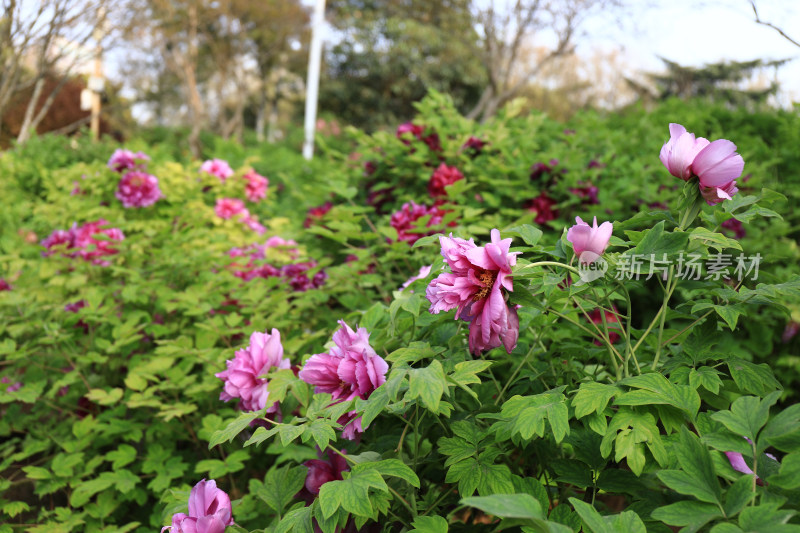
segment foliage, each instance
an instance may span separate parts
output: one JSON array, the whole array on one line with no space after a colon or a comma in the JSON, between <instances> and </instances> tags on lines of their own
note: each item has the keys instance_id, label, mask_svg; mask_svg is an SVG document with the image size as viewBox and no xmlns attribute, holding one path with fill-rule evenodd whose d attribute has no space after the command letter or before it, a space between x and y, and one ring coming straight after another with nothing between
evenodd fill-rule
<instances>
[{"instance_id":1,"label":"foliage","mask_svg":"<svg viewBox=\"0 0 800 533\"><path fill-rule=\"evenodd\" d=\"M447 96L434 92L417 105L420 134L348 131L352 146L324 147L322 157L308 164L294 152L208 139L207 156L226 158L237 172L224 182L203 172L178 146L134 142L125 147L149 153L148 171L157 177L164 197L151 207L124 210L114 194L119 177L105 166L115 146L43 137L0 157L0 192L7 201L0 217L0 275L12 288L0 293L0 388L1 531L153 531L187 508L188 490L200 480L214 478L233 501L234 531L493 531L554 532L731 531L798 531L798 423L796 354L800 336L789 337L784 328L800 319L796 204L798 117L784 112L751 113L703 103L666 102L648 116L634 109L623 115L578 114L566 125L507 106L497 119L478 125L460 116ZM270 402L279 402L280 416L238 411L235 400L222 403L220 373L254 333L279 329L284 353L297 371L311 355L329 352L339 318L369 331L369 344L389 365L385 381L370 394L335 403L286 368L268 372ZM475 356L468 351L467 324L447 312L429 314L425 286L441 269L437 234L452 233L484 245L495 227L519 253L508 303L518 306L520 338L509 354L500 347ZM671 120L711 139L731 138L747 163L737 196L714 207L703 205L691 225L683 215L696 199L657 160ZM683 252L710 259L720 254L762 254L759 278L683 280L674 270L633 279L614 278L632 253L676 257ZM126 234L106 267L60 253L43 256L39 241L56 229L101 219ZM576 216L613 221L607 276L582 284L565 230ZM276 235L298 244L267 249L262 263L277 269L314 260L306 281L325 271L325 284L302 291L286 275L242 279L243 259L228 254ZM266 200L245 205L268 231L261 237L234 218L224 221L213 213L217 198L242 198L250 166L271 180ZM391 217L410 201L437 206L446 213L438 224L419 218L409 226L422 237L412 245L400 239ZM347 468L308 494L307 471L319 460L316 448L345 459ZM446 186L446 196L430 198L428 181L441 164L458 168L463 177ZM354 410L365 429L360 442L341 439L341 417ZM433 270L401 291L401 284L431 263ZM729 455L737 453L751 474L735 470Z\"/></svg>"}]
</instances>

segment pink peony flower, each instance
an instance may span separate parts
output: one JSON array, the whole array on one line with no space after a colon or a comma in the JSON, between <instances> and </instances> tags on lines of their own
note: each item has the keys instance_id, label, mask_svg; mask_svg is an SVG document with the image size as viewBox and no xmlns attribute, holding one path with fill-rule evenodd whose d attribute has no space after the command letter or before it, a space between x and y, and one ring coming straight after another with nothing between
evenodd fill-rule
<instances>
[{"instance_id":1,"label":"pink peony flower","mask_svg":"<svg viewBox=\"0 0 800 533\"><path fill-rule=\"evenodd\" d=\"M12 289L11 285L10 285L6 279L0 278L0 292L5 291L11 291Z\"/></svg>"},{"instance_id":2,"label":"pink peony flower","mask_svg":"<svg viewBox=\"0 0 800 533\"><path fill-rule=\"evenodd\" d=\"M125 174L120 181L115 195L122 203L124 208L145 207L152 205L163 197L158 184L158 179L154 176L141 171L134 170Z\"/></svg>"},{"instance_id":3,"label":"pink peony flower","mask_svg":"<svg viewBox=\"0 0 800 533\"><path fill-rule=\"evenodd\" d=\"M684 180L690 179L693 175L698 177L700 190L708 205L714 205L733 196L738 191L735 180L741 176L744 166L743 158L736 151L736 145L729 140L719 139L711 142L703 138L695 138L694 134L688 133L682 125L671 123L670 128L671 139L661 148L660 159L671 174Z\"/></svg>"},{"instance_id":4,"label":"pink peony flower","mask_svg":"<svg viewBox=\"0 0 800 533\"><path fill-rule=\"evenodd\" d=\"M447 196L447 192L446 187L464 178L463 174L455 167L451 167L441 163L431 176L428 185L428 189L429 195L433 198L439 198Z\"/></svg>"},{"instance_id":5,"label":"pink peony flower","mask_svg":"<svg viewBox=\"0 0 800 533\"><path fill-rule=\"evenodd\" d=\"M430 235L434 232L421 232L414 222L426 216L430 217L424 227L438 226L442 224L442 220L445 212L435 206L429 207L411 202L403 204L401 210L396 212L391 216L390 223L398 234L398 240L407 242L412 244L425 235Z\"/></svg>"},{"instance_id":6,"label":"pink peony flower","mask_svg":"<svg viewBox=\"0 0 800 533\"><path fill-rule=\"evenodd\" d=\"M172 517L172 525L163 527L161 531L169 530L173 533L223 533L227 525L233 525L232 510L229 496L223 491L218 489L214 480L207 481L203 479L195 485L190 494L188 505L189 514L177 513Z\"/></svg>"},{"instance_id":7,"label":"pink peony flower","mask_svg":"<svg viewBox=\"0 0 800 533\"><path fill-rule=\"evenodd\" d=\"M42 240L40 244L48 250L42 252L42 255L46 257L55 253L57 249L66 250L74 248L75 226L69 230L55 230L46 238Z\"/></svg>"},{"instance_id":8,"label":"pink peony flower","mask_svg":"<svg viewBox=\"0 0 800 533\"><path fill-rule=\"evenodd\" d=\"M250 229L260 235L266 234L266 229L258 220L255 216L251 215L245 209L245 215L242 220L242 223Z\"/></svg>"},{"instance_id":9,"label":"pink peony flower","mask_svg":"<svg viewBox=\"0 0 800 533\"><path fill-rule=\"evenodd\" d=\"M401 286L400 291L405 290L409 285L415 281L426 278L430 273L432 269L433 265L427 265L422 267L421 267L418 274L410 278Z\"/></svg>"},{"instance_id":10,"label":"pink peony flower","mask_svg":"<svg viewBox=\"0 0 800 533\"><path fill-rule=\"evenodd\" d=\"M220 399L226 402L235 398L240 398L239 408L245 411L257 411L267 407L268 395L268 380L262 377L272 368L287 369L291 366L289 359L283 357L283 348L281 343L279 330L273 328L271 334L256 332L251 334L249 347L236 351L234 359L226 361L227 369L214 375L224 381L224 388L220 395ZM267 413L276 413L279 409L279 403L275 402L267 408Z\"/></svg>"},{"instance_id":11,"label":"pink peony flower","mask_svg":"<svg viewBox=\"0 0 800 533\"><path fill-rule=\"evenodd\" d=\"M347 440L359 442L364 430L362 423L362 417L358 415L357 411L349 411L337 420L337 423L342 426L342 437Z\"/></svg>"},{"instance_id":12,"label":"pink peony flower","mask_svg":"<svg viewBox=\"0 0 800 533\"><path fill-rule=\"evenodd\" d=\"M212 160L207 160L200 166L200 172L204 172L209 174L215 176L223 182L233 175L233 171L227 161L220 159L210 159Z\"/></svg>"},{"instance_id":13,"label":"pink peony flower","mask_svg":"<svg viewBox=\"0 0 800 533\"><path fill-rule=\"evenodd\" d=\"M699 152L709 144L708 140L701 137L696 139L694 134L688 133L682 125L674 123L670 123L669 127L670 135L670 140L665 143L662 147L659 158L664 165L672 175L686 181L690 179L692 175L692 164Z\"/></svg>"},{"instance_id":14,"label":"pink peony flower","mask_svg":"<svg viewBox=\"0 0 800 533\"><path fill-rule=\"evenodd\" d=\"M736 239L743 239L746 235L746 231L742 222L735 218L731 218L723 222L721 226L723 229L732 231Z\"/></svg>"},{"instance_id":15,"label":"pink peony flower","mask_svg":"<svg viewBox=\"0 0 800 533\"><path fill-rule=\"evenodd\" d=\"M442 253L452 272L441 274L428 285L426 296L431 303L430 312L435 314L456 308L456 319L461 318L470 321L469 343L471 352L476 354L482 351L503 345L510 354L515 346L518 336L518 319L515 309L508 309L502 290L513 291L511 267L515 265L517 252L509 253L511 239L501 239L498 229L492 229L491 242L484 247L477 247L472 240L467 241L450 237L440 237Z\"/></svg>"},{"instance_id":16,"label":"pink peony flower","mask_svg":"<svg viewBox=\"0 0 800 533\"><path fill-rule=\"evenodd\" d=\"M248 218L250 212L245 208L243 200L232 198L218 198L214 209L216 215L224 219L229 219L239 214L243 214L245 218Z\"/></svg>"},{"instance_id":17,"label":"pink peony flower","mask_svg":"<svg viewBox=\"0 0 800 533\"><path fill-rule=\"evenodd\" d=\"M614 325L619 323L617 314L609 311L605 311L605 317L606 325L609 330L609 340L612 344L620 340L619 327ZM601 309L597 308L588 313L589 319L602 330L603 319L601 313ZM594 344L600 346L604 345L598 340L594 340ZM613 311L617 311L616 306Z\"/></svg>"},{"instance_id":18,"label":"pink peony flower","mask_svg":"<svg viewBox=\"0 0 800 533\"><path fill-rule=\"evenodd\" d=\"M425 136L422 136L426 129L425 126L420 126L409 122L399 125L396 131L396 137L407 146L411 144L411 138L415 138L424 142L431 151L438 152L442 150L438 134L434 131Z\"/></svg>"},{"instance_id":19,"label":"pink peony flower","mask_svg":"<svg viewBox=\"0 0 800 533\"><path fill-rule=\"evenodd\" d=\"M308 467L308 471L305 483L305 489L313 495L318 495L320 490L321 486L330 481L342 480L342 472L349 471L350 467L344 457L330 450L327 451L328 460L316 459L306 461L302 464ZM341 450L342 454L346 454L346 450Z\"/></svg>"},{"instance_id":20,"label":"pink peony flower","mask_svg":"<svg viewBox=\"0 0 800 533\"><path fill-rule=\"evenodd\" d=\"M556 171L556 168L559 164L559 160L554 158L547 163L538 162L533 164L531 167L530 180L535 181L539 180L546 174L562 173L562 171Z\"/></svg>"},{"instance_id":21,"label":"pink peony flower","mask_svg":"<svg viewBox=\"0 0 800 533\"><path fill-rule=\"evenodd\" d=\"M482 152L484 147L489 144L487 141L484 141L474 136L470 136L466 142L462 145L461 150L469 154L474 158Z\"/></svg>"},{"instance_id":22,"label":"pink peony flower","mask_svg":"<svg viewBox=\"0 0 800 533\"><path fill-rule=\"evenodd\" d=\"M569 229L567 233L567 240L572 243L575 253L583 264L589 264L594 262L599 256L603 254L608 245L613 230L613 226L611 222L604 222L598 228L596 216L591 227L579 217L576 217L576 224Z\"/></svg>"},{"instance_id":23,"label":"pink peony flower","mask_svg":"<svg viewBox=\"0 0 800 533\"><path fill-rule=\"evenodd\" d=\"M253 170L251 170L243 176L247 182L245 189L245 193L248 200L252 202L257 202L262 199L266 198L269 181L266 177L260 175Z\"/></svg>"},{"instance_id":24,"label":"pink peony flower","mask_svg":"<svg viewBox=\"0 0 800 533\"><path fill-rule=\"evenodd\" d=\"M129 169L144 168L144 161L149 161L150 157L141 152L134 152L124 149L117 149L112 155L107 164L108 168L114 171L119 172Z\"/></svg>"},{"instance_id":25,"label":"pink peony flower","mask_svg":"<svg viewBox=\"0 0 800 533\"><path fill-rule=\"evenodd\" d=\"M358 397L365 399L378 387L385 382L385 376L389 365L374 350L369 344L369 334L365 328L359 328L355 332L344 321L340 320L341 328L333 334L334 347L330 348L330 353L315 354L308 360L299 374L300 379L315 386L315 393L330 393L334 400L349 400Z\"/></svg>"},{"instance_id":26,"label":"pink peony flower","mask_svg":"<svg viewBox=\"0 0 800 533\"><path fill-rule=\"evenodd\" d=\"M580 187L573 187L569 189L572 194L583 199L582 204L595 205L600 203L598 196L599 188L591 183L585 185L584 182L579 182Z\"/></svg>"},{"instance_id":27,"label":"pink peony flower","mask_svg":"<svg viewBox=\"0 0 800 533\"><path fill-rule=\"evenodd\" d=\"M109 224L105 219L86 223L74 230L74 247L78 249L77 254L85 260L91 260L94 264L107 266L111 263L100 258L119 253L114 246L114 241L121 242L125 237L121 230L114 228L108 228L102 229L101 227ZM96 237L102 235L102 240Z\"/></svg>"}]
</instances>

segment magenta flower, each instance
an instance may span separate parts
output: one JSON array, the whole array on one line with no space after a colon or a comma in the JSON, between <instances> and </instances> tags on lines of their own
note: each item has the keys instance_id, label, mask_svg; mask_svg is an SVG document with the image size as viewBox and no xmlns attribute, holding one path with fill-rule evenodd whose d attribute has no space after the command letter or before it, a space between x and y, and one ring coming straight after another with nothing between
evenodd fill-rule
<instances>
[{"instance_id":1,"label":"magenta flower","mask_svg":"<svg viewBox=\"0 0 800 533\"><path fill-rule=\"evenodd\" d=\"M117 172L121 172L128 169L135 169L144 166L144 162L150 160L150 157L141 152L134 152L124 149L117 149L112 155L107 164L110 169Z\"/></svg>"},{"instance_id":2,"label":"magenta flower","mask_svg":"<svg viewBox=\"0 0 800 533\"><path fill-rule=\"evenodd\" d=\"M8 281L3 278L0 278L0 292L5 291L11 291L12 289L11 285L8 282Z\"/></svg>"},{"instance_id":3,"label":"magenta flower","mask_svg":"<svg viewBox=\"0 0 800 533\"><path fill-rule=\"evenodd\" d=\"M688 133L682 125L674 123L670 123L669 128L671 137L662 147L659 158L664 165L672 175L686 181L692 176L692 164L699 152L709 144L708 140L701 137L696 139L694 133Z\"/></svg>"},{"instance_id":4,"label":"magenta flower","mask_svg":"<svg viewBox=\"0 0 800 533\"><path fill-rule=\"evenodd\" d=\"M472 156L473 158L478 155L482 152L484 147L489 144L487 141L484 141L474 136L470 136L466 142L461 147L462 151L466 152Z\"/></svg>"},{"instance_id":5,"label":"magenta flower","mask_svg":"<svg viewBox=\"0 0 800 533\"><path fill-rule=\"evenodd\" d=\"M262 199L266 198L269 181L266 177L260 175L253 170L251 170L243 176L247 182L245 189L245 193L248 200L252 202L257 202Z\"/></svg>"},{"instance_id":6,"label":"magenta flower","mask_svg":"<svg viewBox=\"0 0 800 533\"><path fill-rule=\"evenodd\" d=\"M356 332L340 319L341 328L333 334L334 347L330 348L330 353L315 354L308 360L299 374L300 379L316 387L314 393L330 393L334 400L349 400L358 397L365 399L378 387L385 382L385 375L388 369L388 364L374 350L369 343L369 334L365 328L358 328Z\"/></svg>"},{"instance_id":7,"label":"magenta flower","mask_svg":"<svg viewBox=\"0 0 800 533\"><path fill-rule=\"evenodd\" d=\"M74 248L75 226L69 230L55 230L46 238L42 240L40 244L48 250L42 252L42 255L46 257L52 255L58 250L66 250Z\"/></svg>"},{"instance_id":8,"label":"magenta flower","mask_svg":"<svg viewBox=\"0 0 800 533\"><path fill-rule=\"evenodd\" d=\"M583 264L593 263L597 258L603 254L608 245L613 229L613 224L610 222L603 222L598 228L596 216L594 217L592 226L590 226L579 217L576 217L576 224L569 229L567 233L567 240L572 243L575 253Z\"/></svg>"},{"instance_id":9,"label":"magenta flower","mask_svg":"<svg viewBox=\"0 0 800 533\"><path fill-rule=\"evenodd\" d=\"M109 266L110 262L101 258L119 253L114 246L114 241L120 242L125 239L122 231L116 228L100 228L109 224L105 219L100 220L86 223L76 229L73 228L74 234L74 247L78 249L77 254L85 260L91 260L95 265ZM96 237L100 235L104 236L101 240Z\"/></svg>"},{"instance_id":10,"label":"magenta flower","mask_svg":"<svg viewBox=\"0 0 800 533\"><path fill-rule=\"evenodd\" d=\"M315 207L309 209L306 217L303 224L304 228L308 228L317 223L330 211L333 205L329 200L323 204L319 206Z\"/></svg>"},{"instance_id":11,"label":"magenta flower","mask_svg":"<svg viewBox=\"0 0 800 533\"><path fill-rule=\"evenodd\" d=\"M477 354L484 350L502 346L510 353L516 345L519 325L516 310L507 306L502 289L513 292L511 267L515 265L517 252L509 253L511 239L501 239L498 229L492 229L491 242L484 247L477 247L474 242L450 237L440 237L441 252L452 272L442 273L427 286L426 295L431 304L430 312L435 314L456 308L456 319L470 320L469 346L472 353Z\"/></svg>"},{"instance_id":12,"label":"magenta flower","mask_svg":"<svg viewBox=\"0 0 800 533\"><path fill-rule=\"evenodd\" d=\"M188 505L189 514L177 513L172 517L172 525L161 528L162 533L166 530L176 533L223 533L227 525L233 525L232 510L229 496L223 491L218 489L214 480L207 481L203 479L195 485L190 494Z\"/></svg>"},{"instance_id":13,"label":"magenta flower","mask_svg":"<svg viewBox=\"0 0 800 533\"><path fill-rule=\"evenodd\" d=\"M6 392L15 392L22 388L23 382L17 381L12 384L6 387ZM0 383L7 384L12 383L12 380L6 376L0 379Z\"/></svg>"},{"instance_id":14,"label":"magenta flower","mask_svg":"<svg viewBox=\"0 0 800 533\"><path fill-rule=\"evenodd\" d=\"M463 174L455 167L451 167L441 163L431 176L428 185L428 189L429 195L433 198L439 198L447 196L447 192L446 187L464 178Z\"/></svg>"},{"instance_id":15,"label":"magenta flower","mask_svg":"<svg viewBox=\"0 0 800 533\"><path fill-rule=\"evenodd\" d=\"M445 212L435 206L430 207L410 202L403 205L400 211L395 212L391 217L390 222L391 226L398 232L398 240L407 242L412 244L425 235L430 235L434 232L423 232L419 230L415 222L420 219L427 216L429 217L425 227L438 226L442 224L442 220Z\"/></svg>"},{"instance_id":16,"label":"magenta flower","mask_svg":"<svg viewBox=\"0 0 800 533\"><path fill-rule=\"evenodd\" d=\"M227 369L214 375L224 381L224 388L220 395L220 399L226 402L235 398L240 398L239 408L245 411L257 411L267 407L269 394L268 387L268 380L262 377L272 368L287 369L291 366L288 358L283 358L283 348L281 343L279 330L273 328L271 334L256 332L251 334L249 347L236 351L234 359L226 361ZM275 402L267 408L267 413L276 413L279 409L279 403Z\"/></svg>"},{"instance_id":17,"label":"magenta flower","mask_svg":"<svg viewBox=\"0 0 800 533\"><path fill-rule=\"evenodd\" d=\"M306 461L302 464L308 467L308 471L305 483L305 489L313 495L318 495L320 491L321 486L330 481L342 480L342 472L349 471L350 467L344 457L330 450L327 451L328 460L316 459ZM346 454L346 450L341 450L342 454Z\"/></svg>"},{"instance_id":18,"label":"magenta flower","mask_svg":"<svg viewBox=\"0 0 800 533\"><path fill-rule=\"evenodd\" d=\"M124 208L145 207L152 205L163 197L158 184L158 179L154 176L141 171L134 170L125 174L120 181L115 195L122 203Z\"/></svg>"},{"instance_id":19,"label":"magenta flower","mask_svg":"<svg viewBox=\"0 0 800 533\"><path fill-rule=\"evenodd\" d=\"M266 228L260 223L256 217L252 215L246 210L244 210L245 215L242 220L242 223L250 229L260 235L266 234Z\"/></svg>"},{"instance_id":20,"label":"magenta flower","mask_svg":"<svg viewBox=\"0 0 800 533\"><path fill-rule=\"evenodd\" d=\"M246 209L242 200L233 198L218 198L214 209L216 215L224 219L229 219L240 214L244 215L244 218L249 218L249 211Z\"/></svg>"},{"instance_id":21,"label":"magenta flower","mask_svg":"<svg viewBox=\"0 0 800 533\"><path fill-rule=\"evenodd\" d=\"M233 171L227 161L219 159L213 159L211 160L207 160L200 166L200 172L204 172L215 176L223 182L233 175Z\"/></svg>"},{"instance_id":22,"label":"magenta flower","mask_svg":"<svg viewBox=\"0 0 800 533\"><path fill-rule=\"evenodd\" d=\"M524 205L529 212L535 213L535 217L534 221L538 224L544 224L556 218L559 214L558 209L555 209L556 201L548 196L546 192L542 191L540 195L530 200L526 201Z\"/></svg>"}]
</instances>

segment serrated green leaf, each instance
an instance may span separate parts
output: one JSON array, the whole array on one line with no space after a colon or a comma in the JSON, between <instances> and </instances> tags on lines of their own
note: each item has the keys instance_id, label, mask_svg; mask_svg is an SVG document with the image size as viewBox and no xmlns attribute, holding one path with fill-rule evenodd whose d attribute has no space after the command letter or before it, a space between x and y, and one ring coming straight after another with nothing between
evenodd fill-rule
<instances>
[{"instance_id":1,"label":"serrated green leaf","mask_svg":"<svg viewBox=\"0 0 800 533\"><path fill-rule=\"evenodd\" d=\"M488 514L503 518L544 519L543 512L538 501L528 494L495 494L490 496L470 497L461 498L461 504L477 508Z\"/></svg>"}]
</instances>

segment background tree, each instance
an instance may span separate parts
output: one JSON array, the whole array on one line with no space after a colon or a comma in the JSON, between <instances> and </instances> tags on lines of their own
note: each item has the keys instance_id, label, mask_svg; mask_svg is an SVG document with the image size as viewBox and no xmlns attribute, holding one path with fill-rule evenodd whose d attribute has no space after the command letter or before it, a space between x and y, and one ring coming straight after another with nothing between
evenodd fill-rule
<instances>
[{"instance_id":1,"label":"background tree","mask_svg":"<svg viewBox=\"0 0 800 533\"><path fill-rule=\"evenodd\" d=\"M337 31L338 40L327 54L320 91L320 109L335 114L346 122L371 130L378 126L406 120L414 114L413 103L421 99L430 87L450 94L458 107L465 111L475 104L486 81L483 67L480 62L480 43L468 0L331 0L326 17Z\"/></svg>"}]
</instances>

